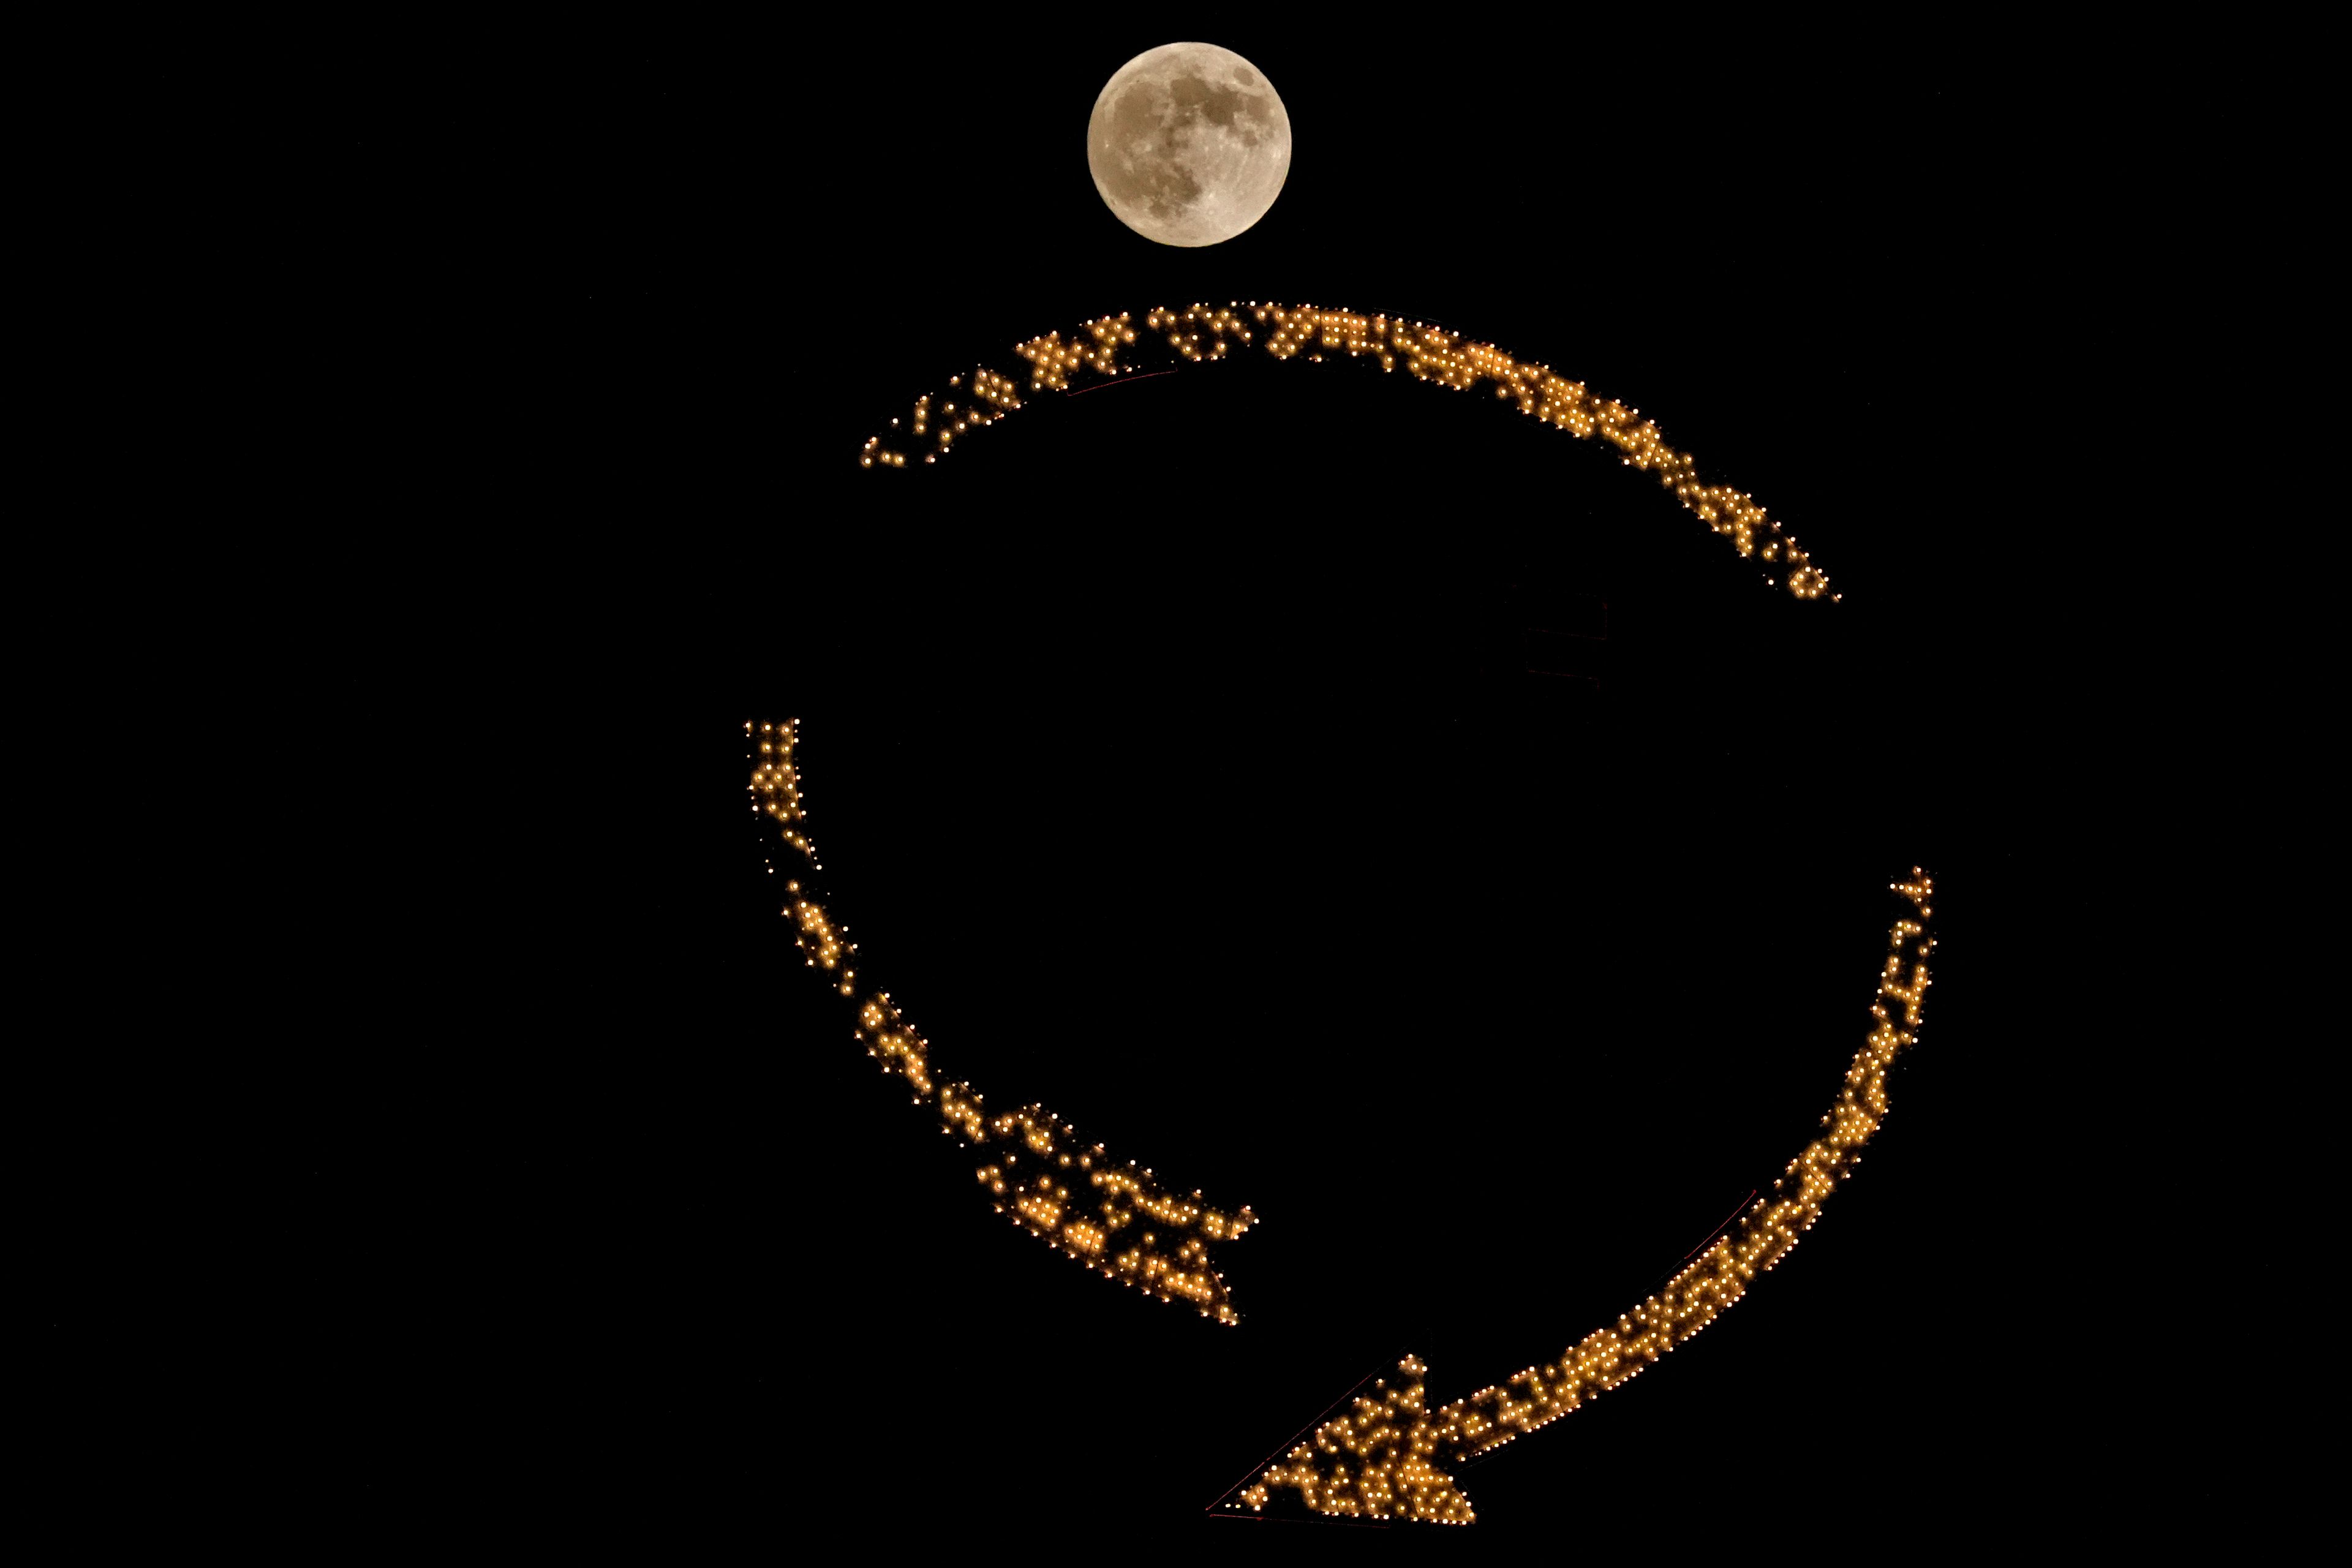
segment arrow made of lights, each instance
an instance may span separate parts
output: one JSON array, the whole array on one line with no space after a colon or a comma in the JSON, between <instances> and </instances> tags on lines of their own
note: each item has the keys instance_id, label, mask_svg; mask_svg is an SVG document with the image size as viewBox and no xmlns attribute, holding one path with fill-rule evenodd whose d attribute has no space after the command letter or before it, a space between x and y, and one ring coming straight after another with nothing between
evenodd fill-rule
<instances>
[{"instance_id":1,"label":"arrow made of lights","mask_svg":"<svg viewBox=\"0 0 2352 1568\"><path fill-rule=\"evenodd\" d=\"M929 1041L907 1022L889 993L859 981L845 928L829 913L813 885L823 866L807 834L794 754L799 721L745 725L747 741L757 745L751 784L754 809L781 824L782 840L806 867L785 883L792 901L784 908L809 968L820 969L854 1014L853 1034L887 1073L903 1078L914 1091L914 1103L933 1108L941 1131L982 1153L975 1177L996 1208L1025 1231L1105 1276L1169 1301L1187 1300L1223 1324L1239 1321L1211 1252L1259 1223L1248 1206L1228 1209L1210 1205L1198 1191L1178 1194L1132 1160L1121 1164L1039 1104L1008 1113L989 1113L981 1094L965 1082L936 1083Z\"/></svg>"},{"instance_id":2,"label":"arrow made of lights","mask_svg":"<svg viewBox=\"0 0 2352 1568\"><path fill-rule=\"evenodd\" d=\"M1295 1490L1307 1508L1327 1516L1468 1524L1475 1515L1453 1477L1458 1467L1571 1412L1587 1400L1634 1378L1704 1329L1744 1296L1749 1282L1778 1266L1818 1219L1824 1203L1860 1162L1860 1151L1887 1115L1885 1077L1895 1055L1915 1040L1929 981L1926 958L1935 944L1925 934L1933 881L1917 867L1909 880L1890 885L1909 908L1894 922L1872 1012L1876 1021L1845 1074L1843 1088L1822 1121L1831 1131L1807 1146L1773 1184L1773 1194L1747 1206L1731 1228L1642 1303L1570 1346L1559 1356L1433 1411L1423 1397L1424 1363L1408 1354L1384 1380L1221 1501L1227 1510L1260 1511L1277 1490Z\"/></svg>"}]
</instances>

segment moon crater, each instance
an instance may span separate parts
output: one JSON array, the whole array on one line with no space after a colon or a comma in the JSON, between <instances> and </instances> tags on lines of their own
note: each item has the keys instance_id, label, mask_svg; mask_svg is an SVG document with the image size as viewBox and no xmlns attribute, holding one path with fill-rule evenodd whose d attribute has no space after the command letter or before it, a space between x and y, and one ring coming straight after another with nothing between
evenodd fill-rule
<instances>
[{"instance_id":1,"label":"moon crater","mask_svg":"<svg viewBox=\"0 0 2352 1568\"><path fill-rule=\"evenodd\" d=\"M1127 226L1157 243L1190 247L1216 244L1249 229L1269 210L1286 176L1292 145L1286 111L1271 84L1244 58L1214 45L1176 42L1139 54L1117 71L1096 100L1088 129L1088 163L1096 185L1108 206Z\"/></svg>"}]
</instances>

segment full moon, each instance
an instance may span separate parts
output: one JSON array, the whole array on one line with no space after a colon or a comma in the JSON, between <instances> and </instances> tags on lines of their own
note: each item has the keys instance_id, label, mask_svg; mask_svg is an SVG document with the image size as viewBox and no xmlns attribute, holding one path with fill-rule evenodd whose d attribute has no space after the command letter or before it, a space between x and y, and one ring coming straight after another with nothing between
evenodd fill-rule
<instances>
[{"instance_id":1,"label":"full moon","mask_svg":"<svg viewBox=\"0 0 2352 1568\"><path fill-rule=\"evenodd\" d=\"M1088 162L1097 188L1114 215L1139 235L1166 246L1202 247L1227 240L1254 226L1271 206L1285 182L1291 152L1290 126L1283 103L1270 83L1244 58L1215 45L1174 42L1133 58L1112 77L1095 102L1088 128Z\"/></svg>"}]
</instances>

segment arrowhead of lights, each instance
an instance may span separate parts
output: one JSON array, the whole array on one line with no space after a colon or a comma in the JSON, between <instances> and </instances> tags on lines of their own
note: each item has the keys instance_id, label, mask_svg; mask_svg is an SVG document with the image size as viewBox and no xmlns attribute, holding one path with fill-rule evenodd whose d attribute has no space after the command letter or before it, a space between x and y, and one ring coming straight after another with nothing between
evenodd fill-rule
<instances>
[{"instance_id":1,"label":"arrowhead of lights","mask_svg":"<svg viewBox=\"0 0 2352 1568\"><path fill-rule=\"evenodd\" d=\"M1459 1456L1454 1422L1428 1408L1423 1385L1426 1364L1410 1353L1370 1390L1359 1394L1226 1500L1228 1510L1261 1514L1277 1490L1296 1491L1306 1509L1329 1518L1465 1524L1475 1521L1475 1511L1445 1468Z\"/></svg>"}]
</instances>

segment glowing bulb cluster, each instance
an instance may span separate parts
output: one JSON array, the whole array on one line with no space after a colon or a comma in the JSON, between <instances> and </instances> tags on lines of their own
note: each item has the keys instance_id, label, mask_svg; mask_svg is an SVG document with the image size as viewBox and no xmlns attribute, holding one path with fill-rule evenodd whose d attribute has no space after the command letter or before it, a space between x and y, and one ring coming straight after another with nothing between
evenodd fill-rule
<instances>
[{"instance_id":1,"label":"glowing bulb cluster","mask_svg":"<svg viewBox=\"0 0 2352 1568\"><path fill-rule=\"evenodd\" d=\"M1140 338L1127 312L1084 321L1068 342L1055 331L1013 345L1012 352L1029 363L1031 390L1074 393L1073 377L1107 383L1144 371L1145 364L1121 361L1154 354L1159 370L1224 360L1234 345L1255 345L1274 359L1322 362L1327 353L1377 363L1384 373L1402 367L1413 377L1465 393L1491 382L1495 395L1525 415L1580 437L1598 437L1620 452L1622 465L1653 475L1685 507L1800 600L1832 599L1826 575L1751 496L1728 487L1700 481L1692 457L1675 448L1639 410L1597 396L1543 364L1521 361L1496 347L1421 321L1305 305L1234 300L1222 309L1202 304L1149 310ZM908 447L870 436L859 453L862 467L903 468L919 447L927 465L951 452L958 438L995 423L1023 405L1010 378L984 366L974 371L962 404L925 395L915 401L905 431L918 439Z\"/></svg>"},{"instance_id":2,"label":"glowing bulb cluster","mask_svg":"<svg viewBox=\"0 0 2352 1568\"><path fill-rule=\"evenodd\" d=\"M1824 1202L1858 1164L1861 1149L1886 1116L1885 1076L1897 1052L1914 1042L1929 982L1927 959L1935 943L1925 935L1933 880L1916 867L1911 879L1890 886L1912 909L1890 928L1890 948L1870 1010L1876 1022L1849 1066L1840 1094L1822 1121L1830 1131L1806 1146L1774 1183L1774 1194L1748 1205L1734 1225L1654 1295L1566 1349L1558 1360L1532 1367L1439 1409L1428 1409L1422 1386L1425 1365L1409 1355L1388 1378L1261 1472L1229 1506L1259 1511L1277 1490L1294 1490L1308 1509L1324 1515L1469 1524L1475 1516L1449 1469L1563 1416L1590 1398L1635 1378L1699 1332L1744 1296L1749 1282L1778 1266L1818 1220Z\"/></svg>"},{"instance_id":3,"label":"glowing bulb cluster","mask_svg":"<svg viewBox=\"0 0 2352 1568\"><path fill-rule=\"evenodd\" d=\"M1040 1239L1104 1276L1166 1300L1185 1300L1222 1324L1239 1321L1221 1274L1211 1262L1211 1247L1239 1238L1258 1221L1247 1205L1230 1210L1211 1205L1198 1191L1179 1194L1131 1160L1120 1165L1039 1104L992 1115L968 1082L936 1082L929 1042L906 1020L889 993L860 984L854 960L858 947L803 879L823 868L803 826L806 817L794 756L799 722L746 724L753 811L772 818L807 868L785 882L785 910L806 967L818 972L852 1009L852 1033L886 1072L905 1080L915 1101L936 1111L940 1131L983 1153L975 1177L998 1211ZM937 416L956 413L949 402Z\"/></svg>"}]
</instances>

